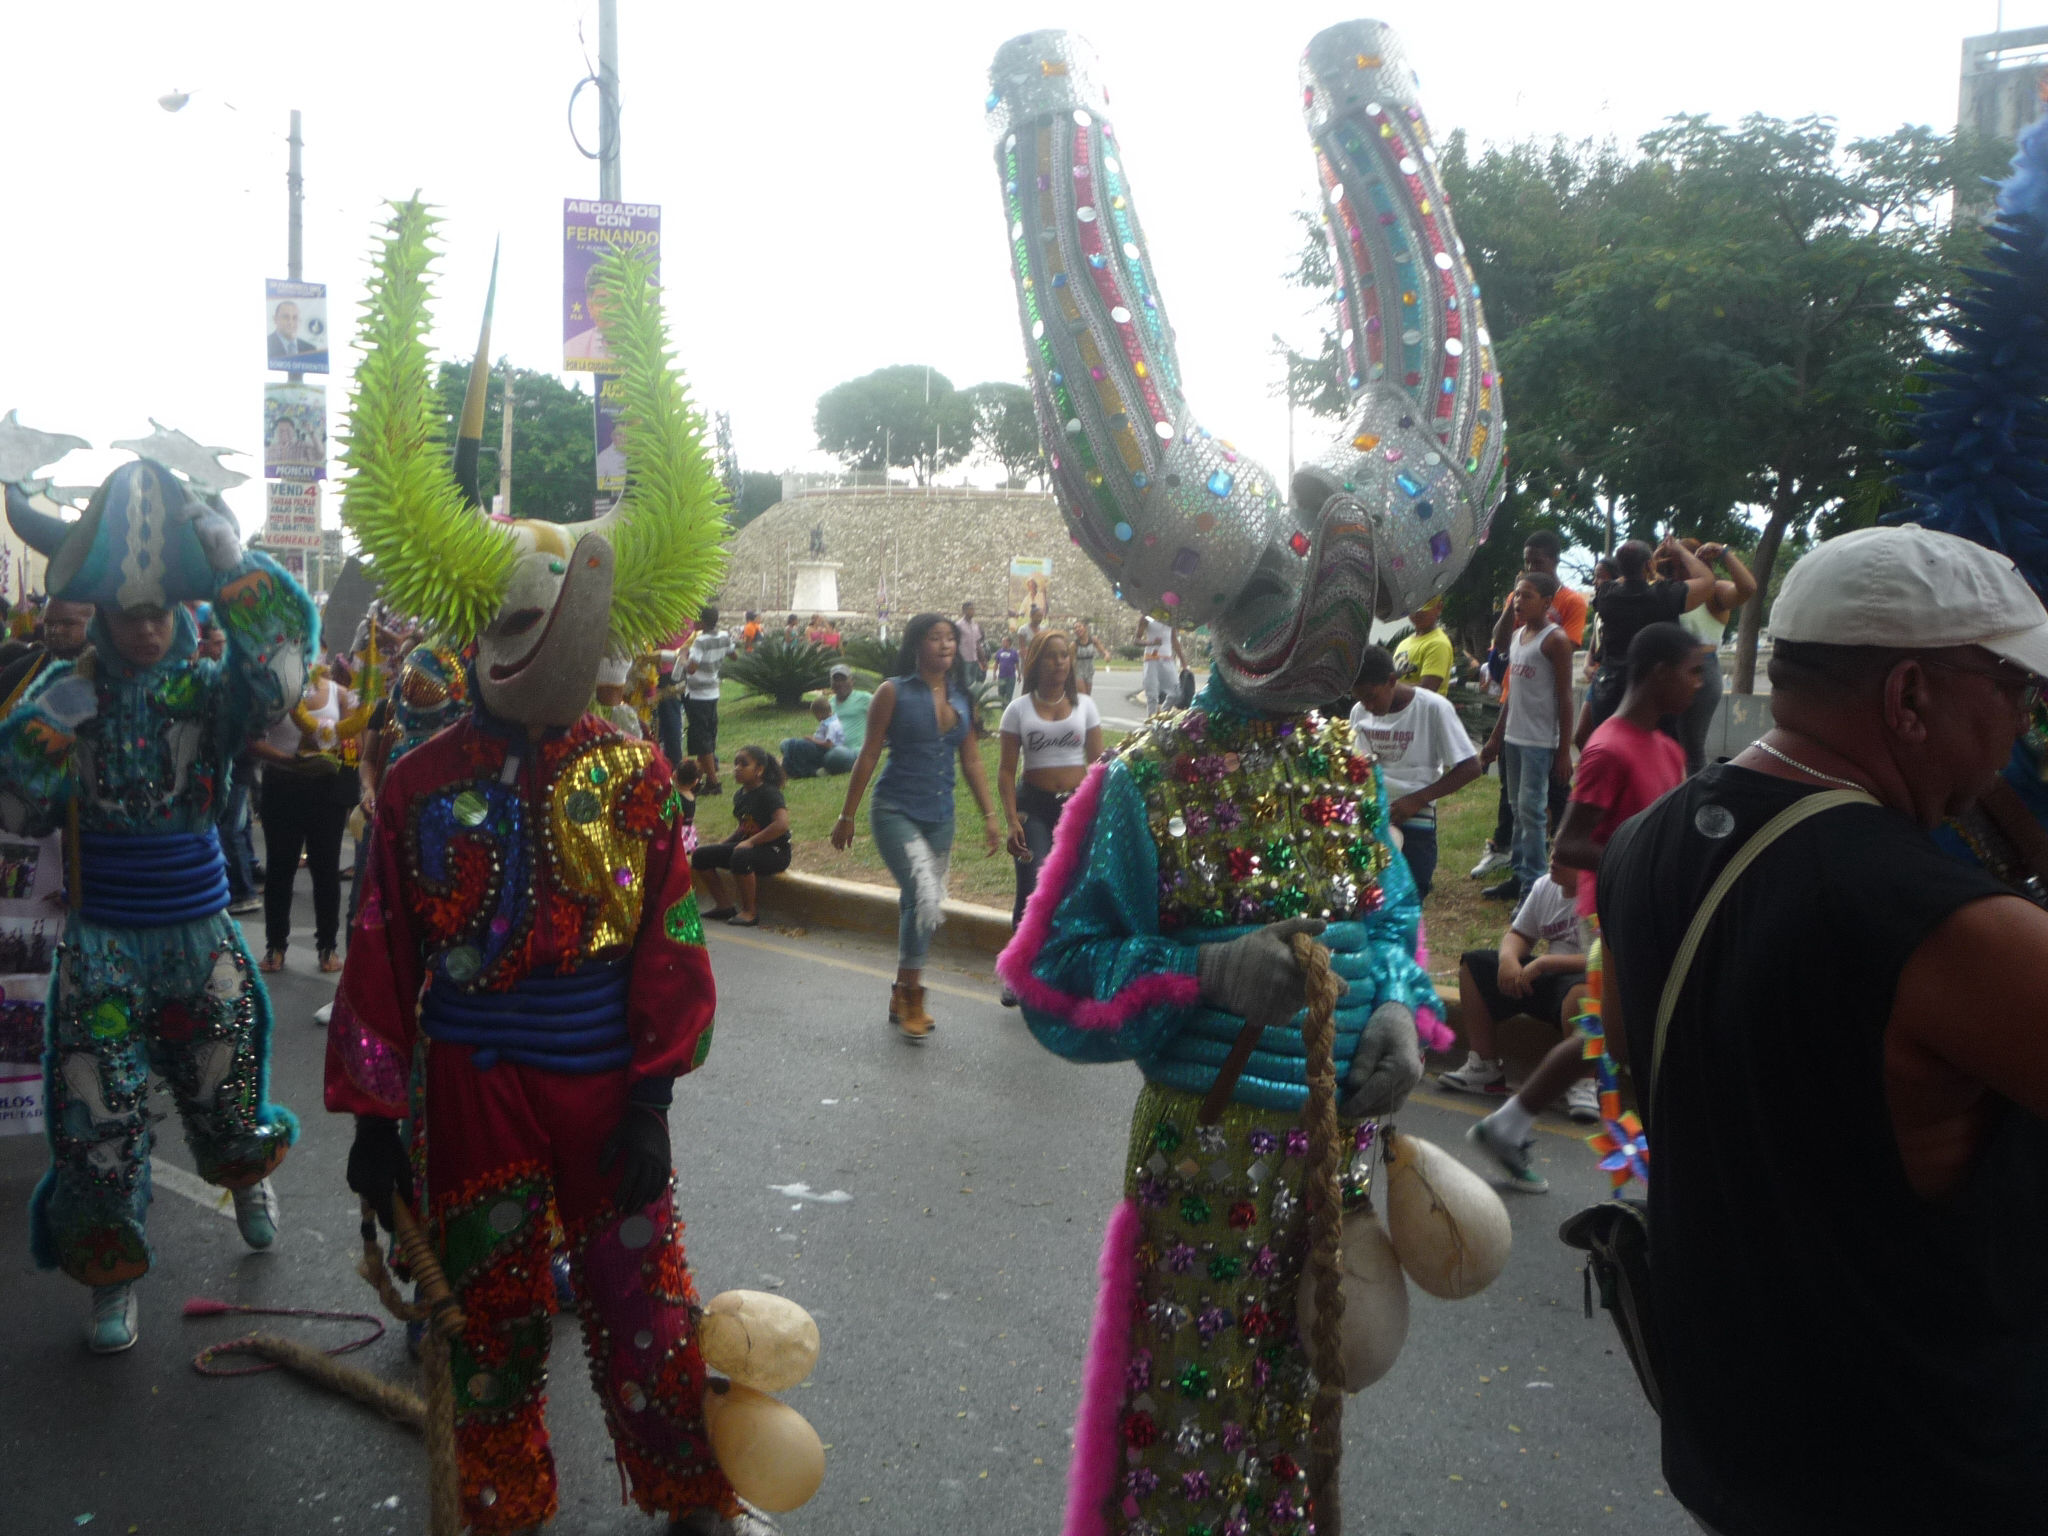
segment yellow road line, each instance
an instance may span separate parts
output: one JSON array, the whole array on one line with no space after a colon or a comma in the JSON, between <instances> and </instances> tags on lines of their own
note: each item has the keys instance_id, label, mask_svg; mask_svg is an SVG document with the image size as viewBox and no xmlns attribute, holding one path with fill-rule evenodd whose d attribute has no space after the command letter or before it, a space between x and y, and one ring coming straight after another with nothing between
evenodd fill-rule
<instances>
[{"instance_id":1,"label":"yellow road line","mask_svg":"<svg viewBox=\"0 0 2048 1536\"><path fill-rule=\"evenodd\" d=\"M766 952L797 957L819 964L877 978L893 981L896 972L793 946L739 934L707 930L707 937ZM1490 1112L1483 1102L1416 1091L1408 1102L1461 1114L1477 1119ZM925 986L929 990L993 1006L997 1002L985 989L980 991L930 980L928 971ZM1556 1126L1540 1119L1534 1122L1534 1130L1579 1141L1591 1132L1580 1126Z\"/></svg>"}]
</instances>

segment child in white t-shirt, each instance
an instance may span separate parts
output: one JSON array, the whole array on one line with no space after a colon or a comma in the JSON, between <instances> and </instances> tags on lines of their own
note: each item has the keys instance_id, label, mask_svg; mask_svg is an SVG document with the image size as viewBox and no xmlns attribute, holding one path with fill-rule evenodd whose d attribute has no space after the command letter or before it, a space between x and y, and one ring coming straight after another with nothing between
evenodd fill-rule
<instances>
[{"instance_id":1,"label":"child in white t-shirt","mask_svg":"<svg viewBox=\"0 0 2048 1536\"><path fill-rule=\"evenodd\" d=\"M1537 880L1519 906L1497 949L1471 949L1461 956L1459 1022L1470 1046L1464 1066L1439 1074L1437 1081L1446 1089L1501 1097L1510 1092L1496 1039L1499 1024L1517 1014L1527 1014L1564 1030L1569 1029L1586 976L1586 935L1574 907L1579 872L1561 865L1553 857L1548 872ZM1590 1123L1598 1118L1597 1096L1591 1079L1584 1079L1567 1094L1567 1108L1573 1119Z\"/></svg>"}]
</instances>

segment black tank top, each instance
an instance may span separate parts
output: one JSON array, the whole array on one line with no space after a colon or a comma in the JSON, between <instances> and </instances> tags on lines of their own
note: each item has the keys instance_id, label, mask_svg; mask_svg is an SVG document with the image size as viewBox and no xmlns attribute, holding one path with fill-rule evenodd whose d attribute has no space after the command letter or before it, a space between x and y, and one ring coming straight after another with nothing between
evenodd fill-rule
<instances>
[{"instance_id":1,"label":"black tank top","mask_svg":"<svg viewBox=\"0 0 2048 1536\"><path fill-rule=\"evenodd\" d=\"M1853 806L1824 813L1787 832L1736 884L1707 931L1671 1025L1649 1129L1655 1360L1664 1386L1663 1461L1673 1494L1726 1536L2048 1531L2048 1122L2010 1103L1995 1119L1975 1162L1953 1194L1924 1200L1908 1186L1890 1121L1884 1080L1883 1041L1900 972L1919 944L1959 906L2007 891L1990 876L1950 859L1910 820L1878 806ZM1626 824L1610 842L1600 867L1599 908L1638 1084L1647 1084L1659 993L1692 914L1721 865L1768 819L1816 787L1717 764Z\"/></svg>"}]
</instances>

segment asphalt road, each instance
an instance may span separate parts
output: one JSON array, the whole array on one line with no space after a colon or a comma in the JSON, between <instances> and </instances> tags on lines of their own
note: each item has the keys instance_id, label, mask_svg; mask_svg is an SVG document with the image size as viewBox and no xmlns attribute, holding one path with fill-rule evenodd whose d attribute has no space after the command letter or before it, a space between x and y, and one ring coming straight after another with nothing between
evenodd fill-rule
<instances>
[{"instance_id":1,"label":"asphalt road","mask_svg":"<svg viewBox=\"0 0 2048 1536\"><path fill-rule=\"evenodd\" d=\"M688 1246L702 1291L776 1287L813 1311L824 1338L814 1379L787 1395L829 1443L827 1480L812 1505L783 1518L789 1534L1056 1533L1102 1223L1117 1191L1136 1074L1130 1066L1078 1069L1040 1050L984 973L932 972L938 1038L922 1051L905 1046L884 1022L892 955L864 941L763 932L711 936L722 1000L716 1044L706 1067L680 1084L672 1120ZM197 1181L160 1173L152 1225L158 1265L142 1286L142 1342L125 1356L91 1358L79 1340L85 1293L30 1264L22 1212L44 1157L39 1139L0 1140L0 1265L0 1531L181 1536L421 1532L425 1457L414 1437L282 1374L216 1381L191 1370L193 1352L258 1324L235 1316L184 1320L180 1304L197 1295L247 1304L376 1310L352 1269L357 1216L342 1179L350 1126L320 1111L321 1032L310 1020L332 985L312 971L309 930L276 985L275 1095L305 1119L303 1141L277 1176L285 1233L273 1253L247 1253L227 1215L186 1193ZM1652 1417L1605 1320L1585 1321L1575 1256L1555 1240L1556 1223L1606 1184L1570 1126L1557 1118L1540 1135L1552 1194L1511 1199L1518 1243L1506 1274L1481 1298L1444 1304L1414 1292L1411 1339L1391 1375L1349 1403L1344 1488L1349 1531L1419 1536L1472 1533L1687 1532L1693 1527L1662 1489ZM572 1318L558 1320L551 1412L567 1533L658 1533L661 1524L623 1507ZM1424 1093L1402 1114L1402 1128L1456 1149L1476 1107ZM351 1359L397 1378L409 1372L397 1330ZM191 1166L173 1123L156 1155L173 1169ZM284 1320L284 1330L326 1341L346 1327Z\"/></svg>"}]
</instances>

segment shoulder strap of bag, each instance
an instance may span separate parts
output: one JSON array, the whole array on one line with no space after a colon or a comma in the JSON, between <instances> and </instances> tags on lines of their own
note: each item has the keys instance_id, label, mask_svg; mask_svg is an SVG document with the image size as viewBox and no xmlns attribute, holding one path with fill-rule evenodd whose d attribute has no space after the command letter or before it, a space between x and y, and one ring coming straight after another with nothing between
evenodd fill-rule
<instances>
[{"instance_id":1,"label":"shoulder strap of bag","mask_svg":"<svg viewBox=\"0 0 2048 1536\"><path fill-rule=\"evenodd\" d=\"M1818 793L1801 798L1762 826L1724 866L1696 911L1669 972L1661 996L1654 1035L1649 1090L1642 1106L1646 1120L1655 1096L1668 1028L1703 935L1726 895L1749 866L1779 837L1813 815L1853 804L1879 804L1874 797L1861 791L1838 790Z\"/></svg>"}]
</instances>

